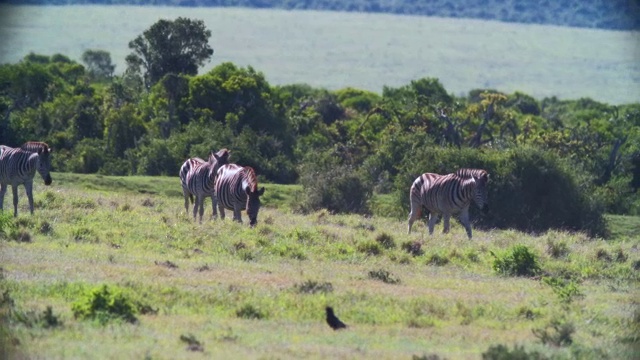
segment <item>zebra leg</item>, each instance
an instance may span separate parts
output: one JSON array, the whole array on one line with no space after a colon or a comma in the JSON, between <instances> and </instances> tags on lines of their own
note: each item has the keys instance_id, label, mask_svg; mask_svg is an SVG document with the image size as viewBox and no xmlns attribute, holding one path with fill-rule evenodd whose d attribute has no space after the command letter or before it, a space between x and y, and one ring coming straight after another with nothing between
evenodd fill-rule
<instances>
[{"instance_id":1,"label":"zebra leg","mask_svg":"<svg viewBox=\"0 0 640 360\"><path fill-rule=\"evenodd\" d=\"M215 219L217 218L217 198L215 194L213 194L211 195L212 207L212 218Z\"/></svg>"},{"instance_id":2,"label":"zebra leg","mask_svg":"<svg viewBox=\"0 0 640 360\"><path fill-rule=\"evenodd\" d=\"M434 230L434 228L439 216L439 214L432 212L430 212L429 217L428 226L429 230L429 234L432 235Z\"/></svg>"},{"instance_id":3,"label":"zebra leg","mask_svg":"<svg viewBox=\"0 0 640 360\"><path fill-rule=\"evenodd\" d=\"M218 202L218 207L220 214L221 221L225 219L225 210L223 205L222 202Z\"/></svg>"},{"instance_id":4,"label":"zebra leg","mask_svg":"<svg viewBox=\"0 0 640 360\"><path fill-rule=\"evenodd\" d=\"M237 205L235 205L234 208L234 213L233 217L234 221L239 221L237 222L242 223L241 214L241 207Z\"/></svg>"},{"instance_id":5,"label":"zebra leg","mask_svg":"<svg viewBox=\"0 0 640 360\"><path fill-rule=\"evenodd\" d=\"M0 184L0 210L4 211L3 210L3 206L4 198L8 184Z\"/></svg>"},{"instance_id":6,"label":"zebra leg","mask_svg":"<svg viewBox=\"0 0 640 360\"><path fill-rule=\"evenodd\" d=\"M408 224L408 234L412 233L411 232L412 225L416 219L420 218L421 214L421 208L418 204L418 206L414 206L414 204L412 201L411 207L411 211L409 215Z\"/></svg>"},{"instance_id":7,"label":"zebra leg","mask_svg":"<svg viewBox=\"0 0 640 360\"><path fill-rule=\"evenodd\" d=\"M13 201L14 209L14 217L17 217L18 211L18 185L16 184L14 185L12 185Z\"/></svg>"},{"instance_id":8,"label":"zebra leg","mask_svg":"<svg viewBox=\"0 0 640 360\"><path fill-rule=\"evenodd\" d=\"M30 210L31 215L33 215L34 211L33 189L33 183L29 181L28 181L24 184L26 191L26 192L28 199Z\"/></svg>"},{"instance_id":9,"label":"zebra leg","mask_svg":"<svg viewBox=\"0 0 640 360\"><path fill-rule=\"evenodd\" d=\"M197 216L198 206L200 199L199 199L200 197L196 195L193 204L193 217L195 222L197 220Z\"/></svg>"},{"instance_id":10,"label":"zebra leg","mask_svg":"<svg viewBox=\"0 0 640 360\"><path fill-rule=\"evenodd\" d=\"M185 212L187 215L188 217L189 209L189 195L188 191L184 186L183 188L184 204L185 208Z\"/></svg>"},{"instance_id":11,"label":"zebra leg","mask_svg":"<svg viewBox=\"0 0 640 360\"><path fill-rule=\"evenodd\" d=\"M450 214L443 214L443 220L444 226L443 233L445 234L449 232L450 228Z\"/></svg>"},{"instance_id":12,"label":"zebra leg","mask_svg":"<svg viewBox=\"0 0 640 360\"><path fill-rule=\"evenodd\" d=\"M473 238L472 237L472 230L471 228L469 216L468 207L462 210L460 217L460 222L462 223L466 230L469 239Z\"/></svg>"},{"instance_id":13,"label":"zebra leg","mask_svg":"<svg viewBox=\"0 0 640 360\"><path fill-rule=\"evenodd\" d=\"M201 225L204 212L204 204L205 196L203 195L198 197L198 201L199 217L199 222Z\"/></svg>"}]
</instances>

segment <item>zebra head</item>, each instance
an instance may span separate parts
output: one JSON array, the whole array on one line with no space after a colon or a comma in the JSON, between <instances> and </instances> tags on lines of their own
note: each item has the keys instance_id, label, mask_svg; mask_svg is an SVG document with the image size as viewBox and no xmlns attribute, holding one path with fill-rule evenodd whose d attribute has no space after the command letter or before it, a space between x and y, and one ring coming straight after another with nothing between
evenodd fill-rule
<instances>
[{"instance_id":1,"label":"zebra head","mask_svg":"<svg viewBox=\"0 0 640 360\"><path fill-rule=\"evenodd\" d=\"M21 149L27 151L32 152L38 156L38 160L37 164L36 169L40 174L44 181L45 185L49 185L53 182L50 174L51 166L51 162L50 155L52 150L46 143L42 142L27 142L21 146Z\"/></svg>"},{"instance_id":2,"label":"zebra head","mask_svg":"<svg viewBox=\"0 0 640 360\"><path fill-rule=\"evenodd\" d=\"M252 190L250 186L246 186L245 190L247 197L246 211L250 221L250 226L254 227L257 223L257 218L259 210L261 205L260 198L264 193L265 189L264 186L257 190L257 187Z\"/></svg>"},{"instance_id":3,"label":"zebra head","mask_svg":"<svg viewBox=\"0 0 640 360\"><path fill-rule=\"evenodd\" d=\"M489 209L488 204L488 190L489 174L484 170L475 170L472 175L476 183L474 198L474 201L478 207L480 209L484 212L487 213Z\"/></svg>"},{"instance_id":4,"label":"zebra head","mask_svg":"<svg viewBox=\"0 0 640 360\"><path fill-rule=\"evenodd\" d=\"M265 189L264 187L258 188L258 184L257 177L253 168L249 167L244 167L244 176L245 180L243 183L245 192L247 196L246 208L246 212L249 218L250 222L250 226L254 227L257 223L257 218L259 210L261 205L260 198L264 193Z\"/></svg>"},{"instance_id":5,"label":"zebra head","mask_svg":"<svg viewBox=\"0 0 640 360\"><path fill-rule=\"evenodd\" d=\"M215 161L217 168L229 163L230 150L224 148L215 153L211 153L209 157L209 162L213 162Z\"/></svg>"},{"instance_id":6,"label":"zebra head","mask_svg":"<svg viewBox=\"0 0 640 360\"><path fill-rule=\"evenodd\" d=\"M211 153L208 159L210 163L214 165L210 170L210 176L217 177L218 170L224 165L229 164L229 158L230 152L228 149L224 148L215 153Z\"/></svg>"}]
</instances>

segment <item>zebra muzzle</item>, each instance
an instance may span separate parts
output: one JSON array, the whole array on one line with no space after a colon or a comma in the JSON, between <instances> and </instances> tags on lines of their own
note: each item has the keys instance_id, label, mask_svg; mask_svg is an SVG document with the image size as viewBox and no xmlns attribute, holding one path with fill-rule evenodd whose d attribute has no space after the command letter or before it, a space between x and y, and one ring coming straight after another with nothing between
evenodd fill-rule
<instances>
[{"instance_id":1,"label":"zebra muzzle","mask_svg":"<svg viewBox=\"0 0 640 360\"><path fill-rule=\"evenodd\" d=\"M44 179L45 186L46 184L47 186L51 184L52 183L52 179L50 175L48 176L45 178Z\"/></svg>"}]
</instances>

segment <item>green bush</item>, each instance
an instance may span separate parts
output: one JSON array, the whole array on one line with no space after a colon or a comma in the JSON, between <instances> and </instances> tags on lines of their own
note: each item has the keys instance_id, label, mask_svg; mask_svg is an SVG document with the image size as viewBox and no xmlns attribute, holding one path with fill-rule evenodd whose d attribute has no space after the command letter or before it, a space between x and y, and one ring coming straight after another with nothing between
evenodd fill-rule
<instances>
[{"instance_id":1,"label":"green bush","mask_svg":"<svg viewBox=\"0 0 640 360\"><path fill-rule=\"evenodd\" d=\"M515 345L512 351L507 346L500 344L490 346L488 350L482 354L482 359L485 360L538 360L546 359L548 358L535 351L528 352L521 346Z\"/></svg>"},{"instance_id":2,"label":"green bush","mask_svg":"<svg viewBox=\"0 0 640 360\"><path fill-rule=\"evenodd\" d=\"M134 304L118 289L113 289L105 285L88 290L77 301L72 304L72 311L75 318L82 319L97 320L99 323L104 324L112 320L121 320L132 323L137 321L135 314L136 310Z\"/></svg>"},{"instance_id":3,"label":"green bush","mask_svg":"<svg viewBox=\"0 0 640 360\"><path fill-rule=\"evenodd\" d=\"M0 212L0 236L5 237L14 229L15 225L14 223L12 214L8 211L4 211Z\"/></svg>"},{"instance_id":4,"label":"green bush","mask_svg":"<svg viewBox=\"0 0 640 360\"><path fill-rule=\"evenodd\" d=\"M540 272L540 267L537 260L537 256L529 250L529 248L523 245L516 245L506 251L497 255L492 252L490 252L494 259L492 267L498 274L509 276L534 276Z\"/></svg>"},{"instance_id":5,"label":"green bush","mask_svg":"<svg viewBox=\"0 0 640 360\"><path fill-rule=\"evenodd\" d=\"M369 212L367 203L372 193L370 186L366 186L365 182L354 166L341 164L336 158L333 149L325 154L308 157L303 163L300 169L300 181L304 188L302 204L303 211L314 211L322 209L326 209L334 213L365 213Z\"/></svg>"},{"instance_id":6,"label":"green bush","mask_svg":"<svg viewBox=\"0 0 640 360\"><path fill-rule=\"evenodd\" d=\"M560 279L556 277L543 277L542 282L552 287L553 291L557 294L561 301L561 302L568 303L572 302L575 298L583 296L579 289L577 284L573 281Z\"/></svg>"}]
</instances>

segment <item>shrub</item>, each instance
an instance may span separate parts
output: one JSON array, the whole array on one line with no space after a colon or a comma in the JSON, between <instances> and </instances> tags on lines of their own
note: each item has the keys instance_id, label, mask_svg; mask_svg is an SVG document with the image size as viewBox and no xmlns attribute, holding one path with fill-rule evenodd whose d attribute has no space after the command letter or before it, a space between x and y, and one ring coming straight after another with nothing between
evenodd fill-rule
<instances>
[{"instance_id":1,"label":"shrub","mask_svg":"<svg viewBox=\"0 0 640 360\"><path fill-rule=\"evenodd\" d=\"M380 244L383 248L387 249L391 249L396 247L395 241L394 240L392 236L386 233L380 233L376 238L376 242Z\"/></svg>"},{"instance_id":2,"label":"shrub","mask_svg":"<svg viewBox=\"0 0 640 360\"><path fill-rule=\"evenodd\" d=\"M246 304L236 311L236 316L240 318L251 319L261 319L266 318L266 317L265 313L264 313L257 308L250 304Z\"/></svg>"},{"instance_id":3,"label":"shrub","mask_svg":"<svg viewBox=\"0 0 640 360\"><path fill-rule=\"evenodd\" d=\"M39 314L33 311L22 312L13 310L12 315L12 319L28 327L40 327L46 329L54 328L62 325L62 323L57 316L53 314L52 306L47 306L46 310Z\"/></svg>"},{"instance_id":4,"label":"shrub","mask_svg":"<svg viewBox=\"0 0 640 360\"><path fill-rule=\"evenodd\" d=\"M501 254L497 255L492 252L489 253L494 257L493 266L494 271L500 274L510 276L532 276L537 274L540 270L536 255L529 250L525 245L515 245L510 249Z\"/></svg>"},{"instance_id":5,"label":"shrub","mask_svg":"<svg viewBox=\"0 0 640 360\"><path fill-rule=\"evenodd\" d=\"M104 324L111 320L117 319L132 323L136 322L135 312L135 308L132 302L118 289L111 289L106 284L92 289L88 291L77 301L72 304L72 310L75 318L80 319L84 319L97 320L99 323Z\"/></svg>"},{"instance_id":6,"label":"shrub","mask_svg":"<svg viewBox=\"0 0 640 360\"><path fill-rule=\"evenodd\" d=\"M302 206L303 211L313 211L323 209L336 213L368 213L367 203L372 194L371 187L366 184L354 166L339 163L333 149L326 154L319 156L315 154L304 161L300 169L300 181L304 188Z\"/></svg>"},{"instance_id":7,"label":"shrub","mask_svg":"<svg viewBox=\"0 0 640 360\"><path fill-rule=\"evenodd\" d=\"M574 298L582 296L577 284L573 281L568 281L562 280L556 277L543 277L541 281L552 287L553 291L557 294L562 302L568 303L572 302Z\"/></svg>"},{"instance_id":8,"label":"shrub","mask_svg":"<svg viewBox=\"0 0 640 360\"><path fill-rule=\"evenodd\" d=\"M379 280L385 283L390 284L396 284L400 283L400 279L395 276L388 271L383 269L373 271L369 271L368 276L370 279Z\"/></svg>"},{"instance_id":9,"label":"shrub","mask_svg":"<svg viewBox=\"0 0 640 360\"><path fill-rule=\"evenodd\" d=\"M435 253L429 255L426 262L428 265L443 266L449 263L449 259L445 256Z\"/></svg>"},{"instance_id":10,"label":"shrub","mask_svg":"<svg viewBox=\"0 0 640 360\"><path fill-rule=\"evenodd\" d=\"M14 226L13 220L13 216L7 211L2 211L4 212L0 212L0 235L6 235Z\"/></svg>"},{"instance_id":11,"label":"shrub","mask_svg":"<svg viewBox=\"0 0 640 360\"><path fill-rule=\"evenodd\" d=\"M509 350L507 346L501 344L490 346L488 350L482 354L482 360L536 360L547 359L546 357L535 351L531 352L527 352L522 346L515 345L513 350Z\"/></svg>"},{"instance_id":12,"label":"shrub","mask_svg":"<svg viewBox=\"0 0 640 360\"><path fill-rule=\"evenodd\" d=\"M376 242L372 241L365 241L357 244L357 250L362 253L375 256L379 255L383 252L382 251L380 244Z\"/></svg>"},{"instance_id":13,"label":"shrub","mask_svg":"<svg viewBox=\"0 0 640 360\"><path fill-rule=\"evenodd\" d=\"M560 346L567 346L573 343L572 334L576 331L573 323L568 322L558 319L554 319L544 328L537 328L532 330L533 334L545 345Z\"/></svg>"},{"instance_id":14,"label":"shrub","mask_svg":"<svg viewBox=\"0 0 640 360\"><path fill-rule=\"evenodd\" d=\"M419 256L424 254L424 252L421 248L422 244L418 241L407 241L402 243L401 248L413 256Z\"/></svg>"},{"instance_id":15,"label":"shrub","mask_svg":"<svg viewBox=\"0 0 640 360\"><path fill-rule=\"evenodd\" d=\"M325 282L321 283L316 281L310 280L305 281L305 282L295 285L294 288L298 293L312 294L319 293L329 293L333 291L333 285L329 282Z\"/></svg>"},{"instance_id":16,"label":"shrub","mask_svg":"<svg viewBox=\"0 0 640 360\"><path fill-rule=\"evenodd\" d=\"M553 258L562 258L566 257L569 253L568 245L564 242L557 242L557 243L550 240L548 240L546 249L548 254Z\"/></svg>"}]
</instances>

